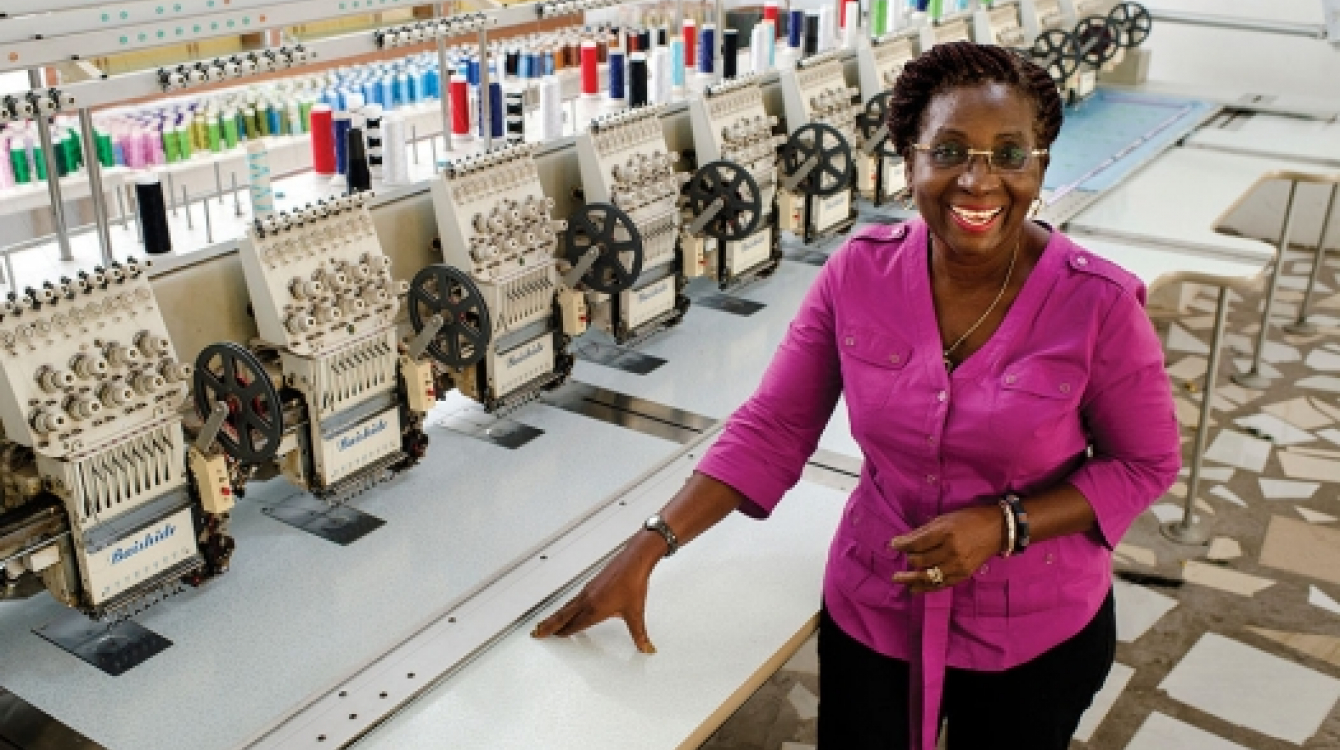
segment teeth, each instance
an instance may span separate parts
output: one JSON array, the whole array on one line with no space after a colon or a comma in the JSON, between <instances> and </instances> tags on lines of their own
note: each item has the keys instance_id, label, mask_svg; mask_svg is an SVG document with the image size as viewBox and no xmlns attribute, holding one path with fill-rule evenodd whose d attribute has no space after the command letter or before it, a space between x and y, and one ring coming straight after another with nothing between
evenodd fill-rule
<instances>
[{"instance_id":1,"label":"teeth","mask_svg":"<svg viewBox=\"0 0 1340 750\"><path fill-rule=\"evenodd\" d=\"M957 207L951 207L956 214L969 223L978 224L984 224L990 221L1004 209L998 208L986 211L979 211L964 209Z\"/></svg>"}]
</instances>

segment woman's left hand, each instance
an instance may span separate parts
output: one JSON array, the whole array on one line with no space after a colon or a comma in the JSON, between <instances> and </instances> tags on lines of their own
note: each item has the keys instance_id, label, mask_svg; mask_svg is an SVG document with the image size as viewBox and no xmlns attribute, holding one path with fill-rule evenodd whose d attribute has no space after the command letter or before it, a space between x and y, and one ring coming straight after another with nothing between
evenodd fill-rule
<instances>
[{"instance_id":1,"label":"woman's left hand","mask_svg":"<svg viewBox=\"0 0 1340 750\"><path fill-rule=\"evenodd\" d=\"M999 553L1004 546L1005 524L1002 510L996 505L984 505L958 510L936 518L929 523L892 540L891 546L907 555L909 570L892 576L893 582L905 584L912 593L924 593L955 585L971 576L991 557ZM934 574L927 572L937 567L944 579L937 584Z\"/></svg>"}]
</instances>

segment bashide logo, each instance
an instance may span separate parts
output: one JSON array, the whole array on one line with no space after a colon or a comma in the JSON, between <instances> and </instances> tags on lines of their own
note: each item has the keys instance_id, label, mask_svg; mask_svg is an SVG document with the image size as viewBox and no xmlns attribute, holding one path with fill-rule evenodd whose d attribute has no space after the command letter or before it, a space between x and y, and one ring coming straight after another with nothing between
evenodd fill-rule
<instances>
[{"instance_id":1,"label":"bashide logo","mask_svg":"<svg viewBox=\"0 0 1340 750\"><path fill-rule=\"evenodd\" d=\"M740 243L740 251L746 253L757 249L771 238L767 231L760 232Z\"/></svg>"},{"instance_id":2,"label":"bashide logo","mask_svg":"<svg viewBox=\"0 0 1340 750\"><path fill-rule=\"evenodd\" d=\"M664 280L647 288L647 289L639 291L637 297L639 302L644 303L666 291L669 285L669 280Z\"/></svg>"},{"instance_id":3,"label":"bashide logo","mask_svg":"<svg viewBox=\"0 0 1340 750\"><path fill-rule=\"evenodd\" d=\"M543 341L537 341L520 352L515 354L509 355L506 361L508 367L514 367L519 364L544 351L545 346Z\"/></svg>"},{"instance_id":4,"label":"bashide logo","mask_svg":"<svg viewBox=\"0 0 1340 750\"><path fill-rule=\"evenodd\" d=\"M840 192L829 198L823 201L821 205L821 211L827 212L845 206L849 196L846 192Z\"/></svg>"},{"instance_id":5,"label":"bashide logo","mask_svg":"<svg viewBox=\"0 0 1340 750\"><path fill-rule=\"evenodd\" d=\"M377 435L386 428L388 423L385 419L380 419L374 423L363 426L361 429L355 429L352 433L341 437L337 444L338 451L344 451L357 445L370 437Z\"/></svg>"},{"instance_id":6,"label":"bashide logo","mask_svg":"<svg viewBox=\"0 0 1340 750\"><path fill-rule=\"evenodd\" d=\"M172 537L176 531L176 527L170 523L167 523L156 531L147 531L143 538L137 540L129 546L115 548L110 557L110 564L115 565L143 551Z\"/></svg>"}]
</instances>

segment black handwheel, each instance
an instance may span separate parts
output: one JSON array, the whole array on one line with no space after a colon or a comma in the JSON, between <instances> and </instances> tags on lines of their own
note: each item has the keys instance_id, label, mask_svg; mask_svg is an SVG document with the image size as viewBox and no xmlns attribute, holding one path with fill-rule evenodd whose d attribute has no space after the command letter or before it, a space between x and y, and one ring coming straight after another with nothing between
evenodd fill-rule
<instances>
[{"instance_id":1,"label":"black handwheel","mask_svg":"<svg viewBox=\"0 0 1340 750\"><path fill-rule=\"evenodd\" d=\"M439 362L450 368L464 368L479 362L485 354L492 335L491 319L487 303L479 289L464 271L442 264L433 264L422 269L413 277L408 295L410 321L416 334L420 333L434 315L440 315L445 323L425 349Z\"/></svg>"},{"instance_id":2,"label":"black handwheel","mask_svg":"<svg viewBox=\"0 0 1340 750\"><path fill-rule=\"evenodd\" d=\"M1050 29L1037 37L1031 50L1032 58L1046 70L1058 87L1064 86L1066 81L1078 71L1081 54L1075 35L1062 29Z\"/></svg>"},{"instance_id":3,"label":"black handwheel","mask_svg":"<svg viewBox=\"0 0 1340 750\"><path fill-rule=\"evenodd\" d=\"M808 123L793 132L783 147L783 164L786 175L793 174L812 158L816 158L816 165L798 184L799 189L810 196L825 197L835 195L850 186L854 169L850 145L842 134L830 125L822 123Z\"/></svg>"},{"instance_id":4,"label":"black handwheel","mask_svg":"<svg viewBox=\"0 0 1340 750\"><path fill-rule=\"evenodd\" d=\"M1093 68L1098 68L1115 58L1121 48L1118 42L1121 34L1117 24L1108 17L1098 16L1090 16L1083 19L1076 25L1073 34L1079 46L1081 60Z\"/></svg>"},{"instance_id":5,"label":"black handwheel","mask_svg":"<svg viewBox=\"0 0 1340 750\"><path fill-rule=\"evenodd\" d=\"M751 235L758 228L762 213L762 195L758 184L748 170L733 162L721 160L708 163L696 171L684 188L689 208L694 216L700 216L719 199L723 208L702 228L705 235L719 241L726 242L739 241Z\"/></svg>"},{"instance_id":6,"label":"black handwheel","mask_svg":"<svg viewBox=\"0 0 1340 750\"><path fill-rule=\"evenodd\" d=\"M880 128L887 124L889 112L889 104L891 100L891 92L885 91L874 96L867 102L864 113L857 118L857 124L861 134L868 142L876 137ZM899 156L894 149L887 130L875 150L874 154L888 158L895 158Z\"/></svg>"},{"instance_id":7,"label":"black handwheel","mask_svg":"<svg viewBox=\"0 0 1340 750\"><path fill-rule=\"evenodd\" d=\"M194 403L200 419L208 419L216 403L225 403L228 412L217 439L227 454L242 463L259 464L270 460L277 453L284 431L282 409L279 395L259 360L245 348L229 341L207 346L196 358L194 377Z\"/></svg>"},{"instance_id":8,"label":"black handwheel","mask_svg":"<svg viewBox=\"0 0 1340 750\"><path fill-rule=\"evenodd\" d=\"M614 205L605 203L589 203L577 209L568 220L564 247L565 257L575 267L590 249L595 248L598 253L596 260L582 277L582 283L590 289L607 294L616 294L630 289L641 273L643 261L643 245L641 236L630 216Z\"/></svg>"},{"instance_id":9,"label":"black handwheel","mask_svg":"<svg viewBox=\"0 0 1340 750\"><path fill-rule=\"evenodd\" d=\"M1109 13L1108 18L1115 24L1119 31L1118 38L1118 45L1123 48L1131 48L1141 45L1148 37L1152 29L1152 17L1148 10L1141 4L1127 1L1116 4Z\"/></svg>"}]
</instances>

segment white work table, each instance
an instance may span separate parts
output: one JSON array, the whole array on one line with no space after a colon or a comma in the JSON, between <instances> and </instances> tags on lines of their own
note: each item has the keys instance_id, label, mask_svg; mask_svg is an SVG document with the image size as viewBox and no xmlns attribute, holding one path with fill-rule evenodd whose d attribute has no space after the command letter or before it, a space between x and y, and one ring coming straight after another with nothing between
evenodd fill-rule
<instances>
[{"instance_id":1,"label":"white work table","mask_svg":"<svg viewBox=\"0 0 1340 750\"><path fill-rule=\"evenodd\" d=\"M1221 150L1233 153L1311 163L1326 168L1340 168L1340 124L1330 119L1306 119L1266 113L1247 113L1231 120L1223 116L1190 136L1185 141L1186 147Z\"/></svg>"}]
</instances>

